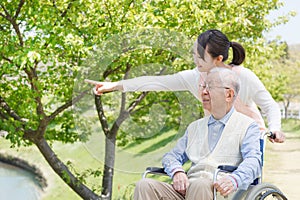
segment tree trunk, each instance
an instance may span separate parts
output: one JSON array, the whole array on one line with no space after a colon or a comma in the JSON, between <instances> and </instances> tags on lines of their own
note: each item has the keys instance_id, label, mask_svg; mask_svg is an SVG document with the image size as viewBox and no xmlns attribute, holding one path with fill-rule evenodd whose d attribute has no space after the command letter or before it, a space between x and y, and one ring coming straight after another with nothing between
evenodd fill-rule
<instances>
[{"instance_id":1,"label":"tree trunk","mask_svg":"<svg viewBox=\"0 0 300 200\"><path fill-rule=\"evenodd\" d=\"M101 96L95 96L95 103L99 119L102 126L102 128L106 137L105 138L105 159L103 176L102 181L102 191L101 198L103 199L110 200L112 197L113 174L114 169L115 157L115 149L116 135L118 130L116 129L109 130L109 129L106 117L105 117L103 108L101 100Z\"/></svg>"},{"instance_id":2,"label":"tree trunk","mask_svg":"<svg viewBox=\"0 0 300 200\"><path fill-rule=\"evenodd\" d=\"M39 138L35 143L44 157L52 168L64 181L70 187L82 198L84 199L95 200L101 199L101 198L87 187L80 182L69 170L66 165L62 162L52 150L44 138Z\"/></svg>"},{"instance_id":3,"label":"tree trunk","mask_svg":"<svg viewBox=\"0 0 300 200\"><path fill-rule=\"evenodd\" d=\"M114 135L113 138L110 138L106 137L105 142L105 155L104 172L102 182L102 199L109 200L113 199L112 198L113 177L114 170L115 156L115 143L116 141L115 134L112 135Z\"/></svg>"},{"instance_id":4,"label":"tree trunk","mask_svg":"<svg viewBox=\"0 0 300 200\"><path fill-rule=\"evenodd\" d=\"M285 114L285 119L289 118L288 117L288 110L290 103L289 99L287 99L286 102L286 104L284 104Z\"/></svg>"},{"instance_id":5,"label":"tree trunk","mask_svg":"<svg viewBox=\"0 0 300 200\"><path fill-rule=\"evenodd\" d=\"M116 137L120 126L124 121L124 120L128 118L130 113L138 104L138 103L149 93L145 92L137 98L134 102L130 104L128 110L125 110L125 94L122 94L122 98L121 109L119 116L115 122L113 124L111 129L109 131L109 129L106 117L105 117L101 99L101 96L95 96L95 102L96 108L100 122L102 126L102 130L103 130L106 137L105 140L105 157L104 170L102 182L102 193L101 198L107 200L111 200L112 198L113 177L114 173L115 155L115 149Z\"/></svg>"}]
</instances>

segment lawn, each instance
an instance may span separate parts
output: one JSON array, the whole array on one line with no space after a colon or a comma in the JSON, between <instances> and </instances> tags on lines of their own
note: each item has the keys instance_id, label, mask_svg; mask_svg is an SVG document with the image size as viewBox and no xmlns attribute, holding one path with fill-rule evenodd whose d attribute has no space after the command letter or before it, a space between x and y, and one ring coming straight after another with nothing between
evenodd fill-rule
<instances>
[{"instance_id":1,"label":"lawn","mask_svg":"<svg viewBox=\"0 0 300 200\"><path fill-rule=\"evenodd\" d=\"M123 194L134 188L134 183L140 179L143 172L147 166L161 166L161 158L163 154L169 150L176 139L177 131L168 131L150 140L145 140L142 142L127 145L126 147L117 149L116 161L114 175L114 199L123 199ZM79 173L83 172L89 169L97 170L102 170L104 155L104 137L102 133L96 133L91 136L89 142L85 143L66 144L58 143L51 144L59 158L65 162L69 162L76 172ZM78 195L71 190L53 171L39 152L35 146L28 147L10 148L10 143L6 140L0 137L1 154L14 156L26 160L40 169L47 180L48 186L45 190L42 199L46 200L61 199L81 199ZM99 195L102 180L101 177L94 177L90 176L86 180L89 187L95 189Z\"/></svg>"},{"instance_id":2,"label":"lawn","mask_svg":"<svg viewBox=\"0 0 300 200\"><path fill-rule=\"evenodd\" d=\"M143 172L147 166L161 166L161 156L173 146L179 136L176 131L172 130L164 133L152 139L142 141L142 142L128 144L126 147L117 149L116 161L114 175L113 199L130 199L130 196L134 187L134 183L140 179ZM57 154L65 163L69 162L77 173L81 173L89 169L97 170L102 170L104 154L104 137L102 133L96 133L92 135L87 143L82 143L68 144L56 143L52 144L53 148ZM0 142L1 148L0 153L2 154L15 156L24 159L40 168L43 174L46 178L48 182L48 187L46 188L42 199L46 200L63 199L81 199L78 195L73 192L53 171L48 165L35 146L30 147L10 148L10 143L1 137ZM300 134L300 120L283 120L283 130L291 134ZM100 193L102 177L95 177L89 176L86 180L88 186Z\"/></svg>"}]
</instances>

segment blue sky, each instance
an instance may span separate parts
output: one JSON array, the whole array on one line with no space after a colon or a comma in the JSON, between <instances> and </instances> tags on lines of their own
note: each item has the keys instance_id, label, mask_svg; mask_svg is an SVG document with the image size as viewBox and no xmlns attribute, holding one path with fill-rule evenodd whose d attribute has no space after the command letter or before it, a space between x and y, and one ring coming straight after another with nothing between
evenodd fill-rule
<instances>
[{"instance_id":1,"label":"blue sky","mask_svg":"<svg viewBox=\"0 0 300 200\"><path fill-rule=\"evenodd\" d=\"M276 37L277 35L281 36L281 40L286 41L289 45L296 44L300 44L300 0L281 0L285 5L278 10L271 13L269 17L269 19L273 19L274 17L286 14L290 11L296 11L297 15L296 16L291 18L289 22L283 25L279 26L275 28L270 32L266 34L266 37L271 37L271 39Z\"/></svg>"}]
</instances>

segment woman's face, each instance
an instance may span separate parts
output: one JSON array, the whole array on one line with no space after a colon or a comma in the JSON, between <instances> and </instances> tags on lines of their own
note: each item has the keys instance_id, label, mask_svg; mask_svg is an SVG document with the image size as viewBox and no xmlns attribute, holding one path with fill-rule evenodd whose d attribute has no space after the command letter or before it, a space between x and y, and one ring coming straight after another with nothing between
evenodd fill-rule
<instances>
[{"instance_id":1,"label":"woman's face","mask_svg":"<svg viewBox=\"0 0 300 200\"><path fill-rule=\"evenodd\" d=\"M204 51L204 55L202 59L197 50L197 43L195 43L194 46L193 52L194 62L200 72L209 72L212 68L216 67L216 59L213 59L211 55L207 52L207 46L206 49Z\"/></svg>"}]
</instances>

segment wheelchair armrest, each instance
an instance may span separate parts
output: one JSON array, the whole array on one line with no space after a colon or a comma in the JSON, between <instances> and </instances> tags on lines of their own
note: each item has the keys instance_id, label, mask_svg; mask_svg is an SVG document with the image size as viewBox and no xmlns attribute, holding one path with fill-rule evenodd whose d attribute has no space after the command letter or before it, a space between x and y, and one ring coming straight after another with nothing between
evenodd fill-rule
<instances>
[{"instance_id":1,"label":"wheelchair armrest","mask_svg":"<svg viewBox=\"0 0 300 200\"><path fill-rule=\"evenodd\" d=\"M159 173L166 174L164 170L164 168L156 167L147 167L146 170L147 171L154 173Z\"/></svg>"},{"instance_id":2,"label":"wheelchair armrest","mask_svg":"<svg viewBox=\"0 0 300 200\"><path fill-rule=\"evenodd\" d=\"M220 165L219 167L218 165L218 169L215 172L214 176L214 180L216 180L217 174L220 172L230 172L230 173L234 171L239 167L235 166L225 165ZM261 177L259 177L255 179L251 184L252 185L256 185L260 183L261 183Z\"/></svg>"},{"instance_id":3,"label":"wheelchair armrest","mask_svg":"<svg viewBox=\"0 0 300 200\"><path fill-rule=\"evenodd\" d=\"M219 165L217 169L215 171L213 177L213 181L214 183L217 179L217 177L220 172L231 173L237 169L238 168L237 166L225 165Z\"/></svg>"},{"instance_id":4,"label":"wheelchair armrest","mask_svg":"<svg viewBox=\"0 0 300 200\"><path fill-rule=\"evenodd\" d=\"M146 178L147 174L151 174L162 175L168 176L166 172L165 173L164 168L156 167L147 167L146 170L143 175L143 178Z\"/></svg>"},{"instance_id":5,"label":"wheelchair armrest","mask_svg":"<svg viewBox=\"0 0 300 200\"><path fill-rule=\"evenodd\" d=\"M218 173L221 172L226 172L231 173L237 169L238 168L237 166L225 165L219 165L217 169L215 170L213 178L213 182L215 182L217 179ZM215 186L213 190L214 192L214 199L217 199L217 192ZM228 196L224 197L227 198L227 197Z\"/></svg>"},{"instance_id":6,"label":"wheelchair armrest","mask_svg":"<svg viewBox=\"0 0 300 200\"><path fill-rule=\"evenodd\" d=\"M226 172L231 172L235 171L238 167L237 166L225 165L221 165L217 167L219 168L217 169L221 169L219 170Z\"/></svg>"}]
</instances>

